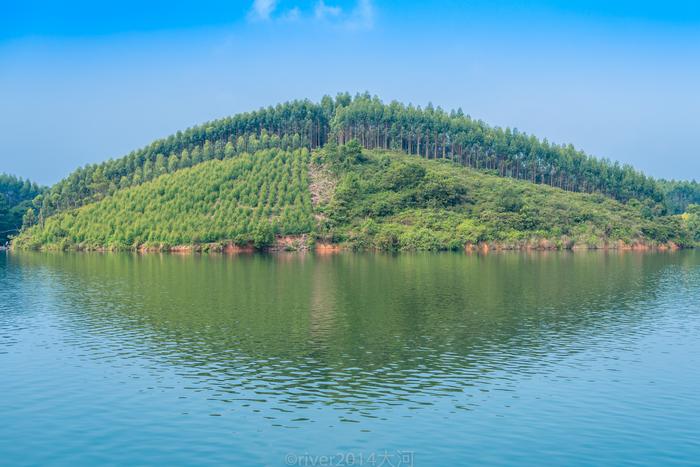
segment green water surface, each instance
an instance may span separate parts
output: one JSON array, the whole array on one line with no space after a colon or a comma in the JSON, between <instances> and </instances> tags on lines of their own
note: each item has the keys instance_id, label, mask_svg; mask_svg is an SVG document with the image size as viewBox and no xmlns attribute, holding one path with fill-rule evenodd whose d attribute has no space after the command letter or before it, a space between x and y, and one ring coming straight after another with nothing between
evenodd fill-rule
<instances>
[{"instance_id":1,"label":"green water surface","mask_svg":"<svg viewBox=\"0 0 700 467\"><path fill-rule=\"evenodd\" d=\"M663 253L518 253L479 255L447 254L383 255L346 253L335 255L291 254L238 256L0 253L0 463L14 465L312 465L326 455L330 465L377 465L389 458L394 465L506 465L697 464L700 456L700 252Z\"/></svg>"}]
</instances>

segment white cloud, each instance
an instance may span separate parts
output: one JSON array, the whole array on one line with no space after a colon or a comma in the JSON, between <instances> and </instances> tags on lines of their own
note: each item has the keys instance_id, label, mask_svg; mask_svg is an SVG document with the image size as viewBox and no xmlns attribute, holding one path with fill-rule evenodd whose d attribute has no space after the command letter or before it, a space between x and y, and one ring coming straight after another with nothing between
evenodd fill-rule
<instances>
[{"instance_id":1,"label":"white cloud","mask_svg":"<svg viewBox=\"0 0 700 467\"><path fill-rule=\"evenodd\" d=\"M324 0L320 0L316 5L314 11L316 19L321 20L325 19L329 17L338 17L342 12L342 8L338 6L331 6L325 4Z\"/></svg>"},{"instance_id":2,"label":"white cloud","mask_svg":"<svg viewBox=\"0 0 700 467\"><path fill-rule=\"evenodd\" d=\"M375 9L373 0L357 0L352 10L345 10L340 6L326 4L325 0L318 0L313 8L313 17L308 10L303 10L296 6L285 11L279 11L280 0L254 0L247 18L252 21L292 21L305 20L327 21L336 27L354 30L363 30L370 29L374 26L375 16Z\"/></svg>"},{"instance_id":3,"label":"white cloud","mask_svg":"<svg viewBox=\"0 0 700 467\"><path fill-rule=\"evenodd\" d=\"M256 20L266 20L270 19L271 14L275 11L278 1L276 0L254 0L252 7L249 13L249 18Z\"/></svg>"},{"instance_id":4,"label":"white cloud","mask_svg":"<svg viewBox=\"0 0 700 467\"><path fill-rule=\"evenodd\" d=\"M370 29L374 26L375 10L372 0L358 0L358 1L350 16L349 20L346 22L346 26L352 29Z\"/></svg>"}]
</instances>

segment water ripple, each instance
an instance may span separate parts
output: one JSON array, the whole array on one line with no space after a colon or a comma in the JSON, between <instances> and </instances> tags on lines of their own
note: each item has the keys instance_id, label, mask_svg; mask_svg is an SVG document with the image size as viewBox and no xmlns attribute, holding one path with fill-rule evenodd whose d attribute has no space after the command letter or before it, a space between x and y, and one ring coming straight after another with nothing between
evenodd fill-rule
<instances>
[{"instance_id":1,"label":"water ripple","mask_svg":"<svg viewBox=\"0 0 700 467\"><path fill-rule=\"evenodd\" d=\"M37 463L60 459L64 465L78 459L102 463L204 463L281 464L286 452L403 448L422 453L423 459L496 464L548 459L555 463L693 460L700 454L700 430L694 428L700 405L695 395L700 359L700 256L692 251L674 254L496 255L485 258L456 255L342 255L331 257L203 257L27 254L0 256L0 364L2 369L0 418L11 422L0 430L0 451L7 459ZM186 452L179 446L196 445Z\"/></svg>"}]
</instances>

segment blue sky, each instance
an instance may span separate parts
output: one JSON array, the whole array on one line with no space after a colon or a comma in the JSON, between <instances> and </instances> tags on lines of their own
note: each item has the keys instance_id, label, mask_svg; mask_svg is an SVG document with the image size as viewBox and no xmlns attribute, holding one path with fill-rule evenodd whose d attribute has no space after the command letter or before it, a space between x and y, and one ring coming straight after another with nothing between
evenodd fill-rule
<instances>
[{"instance_id":1,"label":"blue sky","mask_svg":"<svg viewBox=\"0 0 700 467\"><path fill-rule=\"evenodd\" d=\"M696 142L700 133L700 2L565 1L545 0L526 2L491 0L428 2L364 0L150 1L91 2L82 1L42 2L27 0L3 5L0 26L0 170L52 184L80 165L119 156L169 134L204 121L295 98L319 99L323 94L368 91L385 99L457 108L495 125L515 127L559 143L572 143L596 156L628 162L654 176L700 179L700 151Z\"/></svg>"}]
</instances>

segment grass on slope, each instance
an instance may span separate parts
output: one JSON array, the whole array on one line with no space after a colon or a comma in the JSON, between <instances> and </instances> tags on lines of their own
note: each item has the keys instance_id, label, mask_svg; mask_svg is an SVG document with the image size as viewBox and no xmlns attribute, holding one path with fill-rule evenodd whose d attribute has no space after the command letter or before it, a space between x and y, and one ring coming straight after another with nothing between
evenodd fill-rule
<instances>
[{"instance_id":1,"label":"grass on slope","mask_svg":"<svg viewBox=\"0 0 700 467\"><path fill-rule=\"evenodd\" d=\"M648 218L643 215L642 205L634 201L624 204L603 196L568 192L560 189L484 174L448 161L427 160L395 153L378 152L370 153L344 147L325 149L325 162L332 167L338 178L338 185L332 200L319 210L326 216L325 226L318 231L339 242L348 242L357 248L375 248L387 250L431 250L462 249L466 244L491 241L515 247L548 241L550 247L569 248L575 245L599 247L619 240L628 244L637 241L648 243L673 241L688 246L692 240L680 217Z\"/></svg>"},{"instance_id":2,"label":"grass on slope","mask_svg":"<svg viewBox=\"0 0 700 467\"><path fill-rule=\"evenodd\" d=\"M60 213L47 219L44 226L36 226L23 233L15 241L16 247L55 249L77 248L82 249L106 248L117 249L128 249L140 246L155 246L164 247L229 239L240 244L251 242L262 245L270 242L274 234L296 234L311 231L313 224L311 202L308 189L308 170L309 152L304 149L292 153L273 149L258 152L253 155L245 154L233 159L208 161L194 167L163 176L137 187L121 190L99 202L87 205L78 209Z\"/></svg>"}]
</instances>

